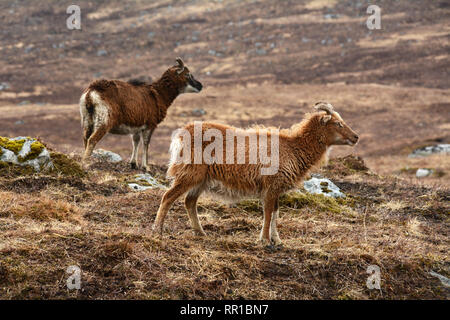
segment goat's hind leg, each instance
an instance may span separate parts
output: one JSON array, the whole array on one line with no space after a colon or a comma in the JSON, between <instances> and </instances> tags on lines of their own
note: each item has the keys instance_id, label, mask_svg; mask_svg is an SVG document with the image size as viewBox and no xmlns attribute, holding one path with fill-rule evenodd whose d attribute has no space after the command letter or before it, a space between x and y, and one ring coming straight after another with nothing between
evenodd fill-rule
<instances>
[{"instance_id":1,"label":"goat's hind leg","mask_svg":"<svg viewBox=\"0 0 450 320\"><path fill-rule=\"evenodd\" d=\"M270 235L272 243L276 246L281 246L282 244L282 242L279 236L277 228L277 220L279 216L279 207L278 200L277 198L275 205L274 210L272 214L270 229Z\"/></svg>"},{"instance_id":2,"label":"goat's hind leg","mask_svg":"<svg viewBox=\"0 0 450 320\"><path fill-rule=\"evenodd\" d=\"M185 201L185 207L190 219L191 225L196 235L200 236L204 236L206 235L202 227L198 218L197 205L197 201L202 191L202 187L195 187L190 190L186 196Z\"/></svg>"},{"instance_id":3,"label":"goat's hind leg","mask_svg":"<svg viewBox=\"0 0 450 320\"><path fill-rule=\"evenodd\" d=\"M140 133L135 133L133 134L132 135L132 143L133 149L131 157L129 162L132 169L136 169L137 167L137 160L139 147L140 139Z\"/></svg>"},{"instance_id":4,"label":"goat's hind leg","mask_svg":"<svg viewBox=\"0 0 450 320\"><path fill-rule=\"evenodd\" d=\"M192 184L186 183L179 181L175 180L171 188L167 191L165 193L162 198L152 230L161 234L162 234L163 228L163 224L166 216L169 210L172 205L177 199L191 188L192 188Z\"/></svg>"},{"instance_id":5,"label":"goat's hind leg","mask_svg":"<svg viewBox=\"0 0 450 320\"><path fill-rule=\"evenodd\" d=\"M85 151L82 161L84 163L91 155L96 145L103 137L108 131L108 129L107 125L99 125L101 126L95 128L93 133L92 134L87 140Z\"/></svg>"}]
</instances>

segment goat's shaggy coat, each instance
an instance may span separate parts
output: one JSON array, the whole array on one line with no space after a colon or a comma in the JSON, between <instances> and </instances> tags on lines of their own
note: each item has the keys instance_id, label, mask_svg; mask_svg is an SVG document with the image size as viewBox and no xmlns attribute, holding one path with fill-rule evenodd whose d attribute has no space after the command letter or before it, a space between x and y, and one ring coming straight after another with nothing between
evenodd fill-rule
<instances>
[{"instance_id":1,"label":"goat's shaggy coat","mask_svg":"<svg viewBox=\"0 0 450 320\"><path fill-rule=\"evenodd\" d=\"M121 134L132 134L133 152L130 162L132 167L136 167L136 163L139 143L142 139L144 149L142 165L145 169L147 165L147 153L152 133L160 122L165 118L168 108L179 94L187 92L199 92L202 88L201 83L195 80L181 60L177 59L178 65L168 69L159 80L151 84L138 81L125 82L117 80L98 80L91 83L83 93L80 100L80 109L85 149L84 160L90 156L95 146L106 133Z\"/></svg>"},{"instance_id":2,"label":"goat's shaggy coat","mask_svg":"<svg viewBox=\"0 0 450 320\"><path fill-rule=\"evenodd\" d=\"M153 229L162 232L164 219L172 203L180 196L187 192L185 204L193 228L197 234L203 235L204 233L197 216L196 203L198 198L203 191L208 191L227 198L235 198L255 196L261 199L264 205L264 222L260 238L264 244L281 244L276 227L276 221L278 214L278 199L281 194L297 186L311 168L320 164L326 155L327 148L332 145L343 144L354 145L359 137L344 123L342 119L332 108L330 104L318 103L315 108L326 112L311 113L299 124L289 129L277 132L279 143L279 167L277 173L270 175L261 175L260 170L264 165L259 162L255 164L249 164L249 145L245 144L246 163L241 164L211 163L193 164L193 152L191 152L191 163L174 162L176 155L172 154L172 159L168 171L168 176L174 179L172 186L163 196ZM202 128L203 132L212 128L220 131L225 137L227 129L234 130L237 135L246 133L244 130L213 123L203 123ZM174 138L171 147L173 153L180 150L183 143L180 138ZM273 134L264 129L256 129L258 140L263 131L268 134L267 144L270 151L270 143ZM190 124L184 128L193 138L194 134L194 125ZM210 142L203 142L202 149L203 151ZM224 141L224 154L226 149Z\"/></svg>"}]
</instances>

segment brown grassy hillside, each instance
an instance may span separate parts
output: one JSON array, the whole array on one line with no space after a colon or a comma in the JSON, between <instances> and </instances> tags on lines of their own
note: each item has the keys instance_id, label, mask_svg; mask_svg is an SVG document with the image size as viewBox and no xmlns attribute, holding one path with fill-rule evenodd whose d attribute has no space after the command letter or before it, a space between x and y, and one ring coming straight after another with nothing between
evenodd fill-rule
<instances>
[{"instance_id":1,"label":"brown grassy hillside","mask_svg":"<svg viewBox=\"0 0 450 320\"><path fill-rule=\"evenodd\" d=\"M10 170L2 170L0 180L0 227L0 297L6 299L30 298L167 299L447 299L448 291L429 271L449 276L448 245L448 190L414 186L401 179L380 176L353 165L354 161L336 159L320 173L333 179L347 195L345 199L337 200L307 194L282 197L279 227L284 246L275 250L264 249L257 243L262 217L260 204L250 199L231 207L205 197L200 203L200 219L208 235L204 238L193 235L182 201L177 201L169 215L163 237L152 235L150 231L163 190L152 190L141 192L132 191L125 185L137 173L124 164L93 163L89 173L84 176L54 172L46 175L26 175L18 177ZM74 264L81 268L81 291L69 291L66 286L66 268ZM378 265L381 270L381 291L366 288L367 270L368 265ZM163 180L164 167L154 167L154 174ZM66 165L77 166L72 162L66 161Z\"/></svg>"},{"instance_id":2,"label":"brown grassy hillside","mask_svg":"<svg viewBox=\"0 0 450 320\"><path fill-rule=\"evenodd\" d=\"M450 143L449 37L450 31L450 8L447 1L376 1L382 10L382 30L368 30L365 25L367 1L324 0L233 0L77 1L82 11L82 30L69 31L66 27L66 3L50 0L0 1L0 136L38 136L55 152L56 172L39 174L0 165L0 298L163 299L449 299L449 292L430 271L449 277L449 200L450 162L448 154L408 159L408 154L415 148L438 143ZM307 195L283 198L279 229L285 247L274 251L261 248L256 241L262 221L261 206L252 199L231 207L205 197L200 204L200 218L208 236L202 239L193 235L181 200L169 214L163 239L149 233L163 190L131 191L126 184L137 172L125 164L131 153L130 137L107 135L97 146L120 153L125 160L118 164L94 162L85 173L78 165L83 148L78 103L82 90L94 79L158 78L180 55L204 87L201 93L181 95L169 109L167 117L154 133L149 149L153 172L163 183L172 131L194 120L216 121L242 127L258 124L286 128L301 120L316 101L329 101L361 138L356 148L334 147L330 155L335 159L320 173L332 179L348 197L338 201ZM68 291L66 268L72 264L82 268L82 291ZM367 267L374 264L381 268L381 291L366 288ZM434 175L423 179L415 178L417 168L434 168ZM369 172L357 164L349 154L363 157Z\"/></svg>"}]
</instances>

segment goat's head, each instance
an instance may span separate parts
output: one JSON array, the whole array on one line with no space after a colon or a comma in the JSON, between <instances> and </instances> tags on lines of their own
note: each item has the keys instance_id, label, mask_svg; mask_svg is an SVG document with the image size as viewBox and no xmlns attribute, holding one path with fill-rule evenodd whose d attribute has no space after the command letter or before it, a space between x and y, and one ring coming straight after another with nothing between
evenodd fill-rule
<instances>
[{"instance_id":1,"label":"goat's head","mask_svg":"<svg viewBox=\"0 0 450 320\"><path fill-rule=\"evenodd\" d=\"M348 145L352 146L356 144L359 138L357 134L346 124L338 113L334 111L333 107L330 103L324 102L317 102L314 107L317 111L324 111L325 113L320 112L320 125L324 128L326 142L329 145Z\"/></svg>"},{"instance_id":2,"label":"goat's head","mask_svg":"<svg viewBox=\"0 0 450 320\"><path fill-rule=\"evenodd\" d=\"M176 65L170 68L165 73L170 73L171 78L178 84L180 94L181 93L188 93L192 92L197 93L202 90L203 86L199 81L197 81L184 63L181 58L176 58Z\"/></svg>"}]
</instances>

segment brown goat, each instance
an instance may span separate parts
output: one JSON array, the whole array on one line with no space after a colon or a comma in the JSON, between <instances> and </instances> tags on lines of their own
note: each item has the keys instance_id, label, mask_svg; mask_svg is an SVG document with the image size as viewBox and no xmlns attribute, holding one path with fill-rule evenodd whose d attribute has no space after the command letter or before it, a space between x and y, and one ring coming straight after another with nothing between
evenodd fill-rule
<instances>
[{"instance_id":1,"label":"brown goat","mask_svg":"<svg viewBox=\"0 0 450 320\"><path fill-rule=\"evenodd\" d=\"M162 233L165 216L175 200L186 192L185 206L194 230L198 235L205 235L198 219L196 205L198 198L204 190L220 197L237 199L242 197L255 196L263 201L264 221L260 237L261 242L265 245L281 243L276 226L278 215L278 200L280 195L297 186L310 169L320 164L326 156L328 148L333 145L355 145L359 136L347 125L329 103L318 102L315 107L319 112L308 114L302 122L288 129L274 132L267 129L252 129L244 130L213 123L202 123L200 129L195 129L195 123L187 126L179 132L185 132L184 136L173 136L171 147L171 161L168 171L168 176L174 179L171 188L163 195L154 225L153 230ZM231 141L235 148L227 150L225 140L217 140L217 134L213 142L202 142L198 149L203 157L210 144L217 143L223 151L222 158L219 151L214 153L215 161L196 162L195 139L212 129L224 137L231 132L234 135ZM255 134L258 142L265 145L265 150L270 149L270 155L263 156L260 148L258 161L251 163L252 152L256 150L251 148L250 137L251 133ZM262 174L261 168L267 168L267 158L278 154L278 171ZM237 140L245 141L241 150L241 162L235 160L239 157ZM174 160L184 153L184 162ZM263 140L263 134L269 138ZM242 153L246 156L242 162Z\"/></svg>"},{"instance_id":2,"label":"brown goat","mask_svg":"<svg viewBox=\"0 0 450 320\"><path fill-rule=\"evenodd\" d=\"M168 108L179 94L191 92L201 92L202 84L195 79L181 59L176 58L177 65L168 69L159 80L150 84L138 81L125 82L117 80L98 80L91 83L83 93L80 99L80 106L81 120L85 150L83 162L90 156L95 146L106 133L118 134L132 134L133 151L130 161L132 168L136 168L139 143L141 139L143 146L142 168L147 169L148 147L153 132L159 123L165 118Z\"/></svg>"}]
</instances>

